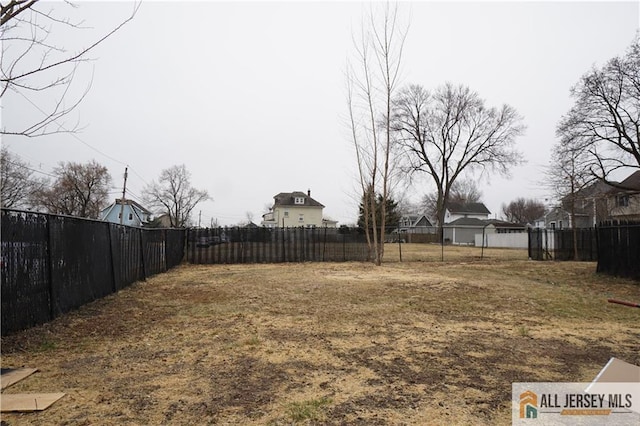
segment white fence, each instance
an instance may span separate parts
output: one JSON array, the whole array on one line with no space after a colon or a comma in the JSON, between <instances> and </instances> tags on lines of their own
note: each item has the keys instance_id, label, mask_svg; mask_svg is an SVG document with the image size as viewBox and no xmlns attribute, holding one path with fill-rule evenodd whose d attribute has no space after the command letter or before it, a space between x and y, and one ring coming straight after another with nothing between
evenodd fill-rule
<instances>
[{"instance_id":1,"label":"white fence","mask_svg":"<svg viewBox=\"0 0 640 426\"><path fill-rule=\"evenodd\" d=\"M513 248L528 249L528 233L492 233L484 235L484 247L493 248ZM480 248L483 244L483 234L475 234L475 245Z\"/></svg>"}]
</instances>

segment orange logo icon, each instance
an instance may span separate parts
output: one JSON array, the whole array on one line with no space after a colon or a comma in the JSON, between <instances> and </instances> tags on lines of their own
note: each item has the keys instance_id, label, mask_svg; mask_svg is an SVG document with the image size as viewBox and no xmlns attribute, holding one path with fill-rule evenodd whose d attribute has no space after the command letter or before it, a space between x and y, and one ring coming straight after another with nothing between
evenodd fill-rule
<instances>
[{"instance_id":1,"label":"orange logo icon","mask_svg":"<svg viewBox=\"0 0 640 426\"><path fill-rule=\"evenodd\" d=\"M537 395L533 392L528 390L520 395L520 418L537 418L537 407L538 409Z\"/></svg>"}]
</instances>

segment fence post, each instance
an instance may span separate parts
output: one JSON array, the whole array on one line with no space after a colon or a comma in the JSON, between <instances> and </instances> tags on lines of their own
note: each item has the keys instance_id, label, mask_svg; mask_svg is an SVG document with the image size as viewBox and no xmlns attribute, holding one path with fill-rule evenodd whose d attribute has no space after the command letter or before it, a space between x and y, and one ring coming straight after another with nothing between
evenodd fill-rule
<instances>
[{"instance_id":1,"label":"fence post","mask_svg":"<svg viewBox=\"0 0 640 426\"><path fill-rule=\"evenodd\" d=\"M326 243L327 231L327 227L325 227L324 230L324 235L322 252L321 261L325 262L324 261L326 249Z\"/></svg>"},{"instance_id":2,"label":"fence post","mask_svg":"<svg viewBox=\"0 0 640 426\"><path fill-rule=\"evenodd\" d=\"M48 266L47 270L49 285L49 320L53 320L55 317L55 295L53 279L53 257L52 250L51 219L51 215L47 214L46 216L47 242L48 262Z\"/></svg>"},{"instance_id":3,"label":"fence post","mask_svg":"<svg viewBox=\"0 0 640 426\"><path fill-rule=\"evenodd\" d=\"M141 261L142 277L142 281L146 281L147 273L146 275L145 260L145 252L144 247L143 234L142 229L138 229L138 233L140 237L140 245Z\"/></svg>"},{"instance_id":4,"label":"fence post","mask_svg":"<svg viewBox=\"0 0 640 426\"><path fill-rule=\"evenodd\" d=\"M109 245L110 249L109 250L110 260L112 275L112 291L114 294L117 290L116 275L116 270L114 262L114 247L111 229L111 222L105 222L107 230L108 236Z\"/></svg>"}]
</instances>

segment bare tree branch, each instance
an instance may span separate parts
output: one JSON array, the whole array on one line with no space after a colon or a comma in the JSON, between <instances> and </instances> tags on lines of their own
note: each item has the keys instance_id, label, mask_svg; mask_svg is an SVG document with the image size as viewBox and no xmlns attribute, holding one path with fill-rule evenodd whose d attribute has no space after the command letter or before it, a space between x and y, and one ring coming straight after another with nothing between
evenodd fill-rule
<instances>
[{"instance_id":1,"label":"bare tree branch","mask_svg":"<svg viewBox=\"0 0 640 426\"><path fill-rule=\"evenodd\" d=\"M144 198L149 207L157 210L158 212L165 213L169 216L172 227L185 227L189 225L192 211L199 203L210 199L209 195L206 190L197 190L191 186L190 177L190 173L184 165L170 167L162 171L158 182L153 182L144 189Z\"/></svg>"},{"instance_id":2,"label":"bare tree branch","mask_svg":"<svg viewBox=\"0 0 640 426\"><path fill-rule=\"evenodd\" d=\"M640 168L640 35L637 35L624 56L613 58L600 68L595 67L583 76L579 82L572 88L571 93L576 101L567 114L563 116L557 128L557 134L562 138L571 140L573 145L579 147L589 155L588 168L595 177L616 186L609 177L613 171L626 167Z\"/></svg>"},{"instance_id":3,"label":"bare tree branch","mask_svg":"<svg viewBox=\"0 0 640 426\"><path fill-rule=\"evenodd\" d=\"M37 0L12 0L6 6L2 6L0 17L0 41L3 47L0 63L0 98L4 97L9 90L19 94L32 103L25 93L32 92L51 92L57 98L52 108L37 107L44 117L23 128L13 129L1 128L0 134L28 136L32 137L62 132L75 132L77 128L70 129L58 121L77 108L87 94L91 86L91 80L80 95L70 102L66 99L72 96L70 88L75 79L79 64L90 60L89 55L94 49L117 32L134 18L141 4L140 2L135 3L131 14L112 29L88 45L75 52L67 53L66 49L49 42L49 36L59 30L60 25L76 30L82 30L80 23L74 23L68 18L55 17L53 9L44 11L38 6L45 5ZM75 7L72 3L66 2L70 7ZM41 19L46 21L46 26L41 23Z\"/></svg>"}]
</instances>

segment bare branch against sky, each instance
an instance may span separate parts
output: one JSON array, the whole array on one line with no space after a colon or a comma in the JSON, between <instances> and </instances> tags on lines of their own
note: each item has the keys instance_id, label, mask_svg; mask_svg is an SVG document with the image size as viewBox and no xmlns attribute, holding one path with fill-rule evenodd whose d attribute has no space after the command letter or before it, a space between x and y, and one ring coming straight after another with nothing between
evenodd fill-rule
<instances>
[{"instance_id":1,"label":"bare branch against sky","mask_svg":"<svg viewBox=\"0 0 640 426\"><path fill-rule=\"evenodd\" d=\"M141 3L135 3L130 15L106 32L89 41L83 39L83 27L81 21L76 21L65 14L74 7L71 3L59 4L57 8L51 8L49 4L36 0L21 1L11 0L2 5L0 12L0 41L2 45L2 56L0 60L0 98L4 98L9 90L27 100L39 113L21 127L15 127L5 121L0 128L0 135L35 137L79 130L76 125L68 125L63 120L76 109L87 95L92 83L92 79L81 82L82 91L72 97L73 85L79 65L91 61L89 54L105 41L133 19ZM29 99L30 95L43 92L54 101L46 109ZM55 40L57 36L66 31L75 34L75 42L67 44L58 44ZM72 46L81 46L76 50L70 50Z\"/></svg>"}]
</instances>

